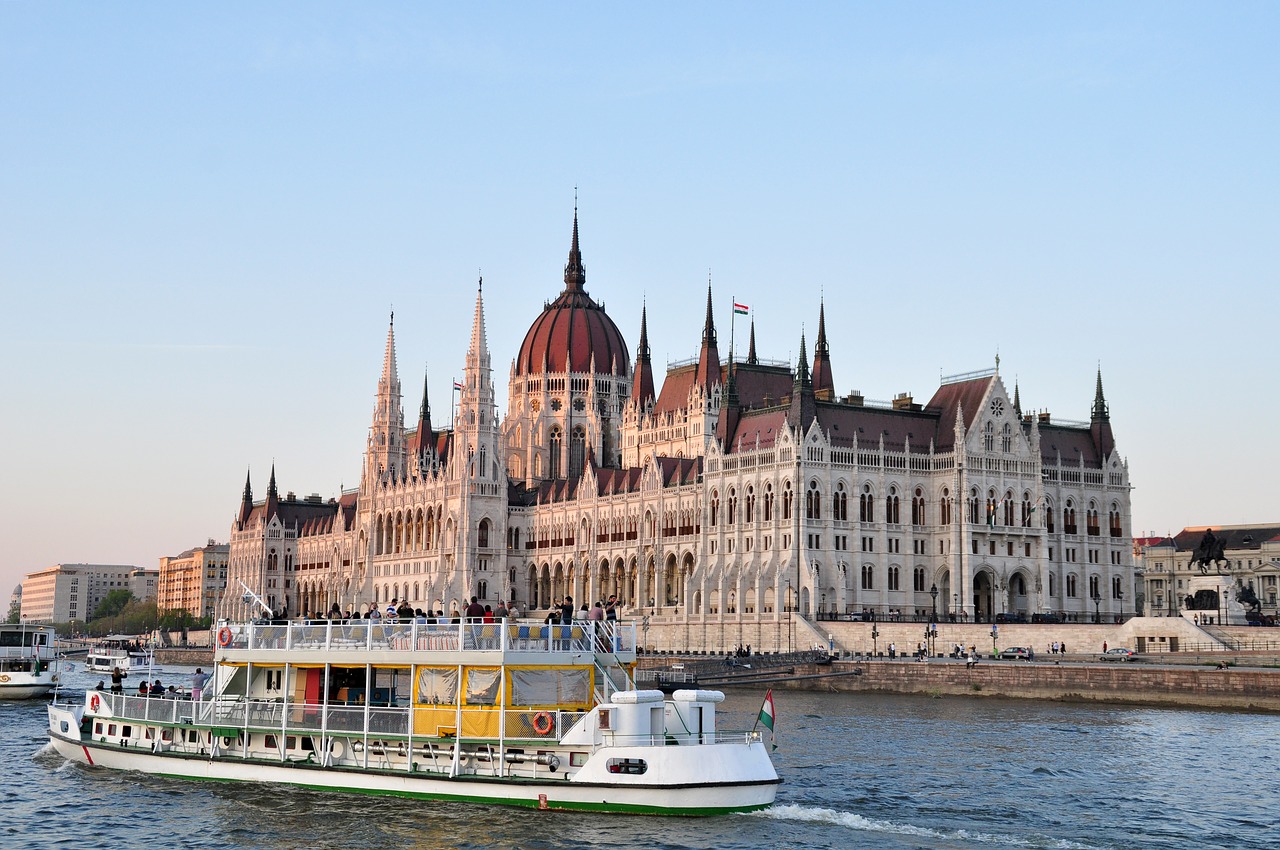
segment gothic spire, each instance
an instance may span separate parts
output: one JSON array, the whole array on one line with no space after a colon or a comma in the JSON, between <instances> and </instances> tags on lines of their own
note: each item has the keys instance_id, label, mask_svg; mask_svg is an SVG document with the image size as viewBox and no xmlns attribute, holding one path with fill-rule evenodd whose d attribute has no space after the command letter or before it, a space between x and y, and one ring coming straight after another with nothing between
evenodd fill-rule
<instances>
[{"instance_id":1,"label":"gothic spire","mask_svg":"<svg viewBox=\"0 0 1280 850\"><path fill-rule=\"evenodd\" d=\"M252 503L251 471L247 468L245 485L243 493L243 500Z\"/></svg>"},{"instance_id":2,"label":"gothic spire","mask_svg":"<svg viewBox=\"0 0 1280 850\"><path fill-rule=\"evenodd\" d=\"M252 511L253 503L250 471L247 468L245 485L242 498L242 503L238 518L240 528L246 522Z\"/></svg>"},{"instance_id":3,"label":"gothic spire","mask_svg":"<svg viewBox=\"0 0 1280 850\"><path fill-rule=\"evenodd\" d=\"M807 350L805 336L802 329L799 358L798 360L795 378L795 383L797 388L811 386L811 381L808 364Z\"/></svg>"},{"instance_id":4,"label":"gothic spire","mask_svg":"<svg viewBox=\"0 0 1280 850\"><path fill-rule=\"evenodd\" d=\"M489 353L487 347L487 338L483 306L483 277L479 281L475 306L469 353L482 359L483 368L488 369Z\"/></svg>"},{"instance_id":5,"label":"gothic spire","mask_svg":"<svg viewBox=\"0 0 1280 850\"><path fill-rule=\"evenodd\" d=\"M585 292L585 267L582 260L579 244L578 213L575 199L572 240L567 263L565 267L564 276L565 287L566 291Z\"/></svg>"},{"instance_id":6,"label":"gothic spire","mask_svg":"<svg viewBox=\"0 0 1280 850\"><path fill-rule=\"evenodd\" d=\"M818 334L814 352L812 377L815 396L820 399L829 401L834 399L834 386L825 327L825 304L820 300L820 310Z\"/></svg>"},{"instance_id":7,"label":"gothic spire","mask_svg":"<svg viewBox=\"0 0 1280 850\"><path fill-rule=\"evenodd\" d=\"M267 494L268 499L278 499L278 494L274 464L273 462L271 469L270 477Z\"/></svg>"},{"instance_id":8,"label":"gothic spire","mask_svg":"<svg viewBox=\"0 0 1280 850\"><path fill-rule=\"evenodd\" d=\"M1095 395L1092 411L1092 421L1109 421L1109 409L1106 403L1104 395L1100 366L1097 371Z\"/></svg>"},{"instance_id":9,"label":"gothic spire","mask_svg":"<svg viewBox=\"0 0 1280 850\"><path fill-rule=\"evenodd\" d=\"M632 378L632 387L631 400L636 403L637 408L641 408L651 399L655 397L650 351L647 333L647 305L642 305L642 316L639 345L637 349L636 363Z\"/></svg>"},{"instance_id":10,"label":"gothic spire","mask_svg":"<svg viewBox=\"0 0 1280 850\"><path fill-rule=\"evenodd\" d=\"M384 360L382 372L382 381L389 386L393 387L398 385L398 378L395 351L394 328L394 311L391 315L384 355Z\"/></svg>"},{"instance_id":11,"label":"gothic spire","mask_svg":"<svg viewBox=\"0 0 1280 850\"><path fill-rule=\"evenodd\" d=\"M752 316L750 324L749 349L747 356L747 363L750 365L756 365L758 362L756 351L756 342L755 335L754 316Z\"/></svg>"},{"instance_id":12,"label":"gothic spire","mask_svg":"<svg viewBox=\"0 0 1280 850\"><path fill-rule=\"evenodd\" d=\"M707 291L706 313L702 338L702 344L695 379L696 384L701 387L709 394L713 387L721 382L720 362L716 340L716 333L714 324L711 286L709 280Z\"/></svg>"},{"instance_id":13,"label":"gothic spire","mask_svg":"<svg viewBox=\"0 0 1280 850\"><path fill-rule=\"evenodd\" d=\"M1013 399L1013 405L1015 412L1020 420L1022 416L1022 410L1020 400L1019 388L1017 380L1015 378L1015 391Z\"/></svg>"}]
</instances>

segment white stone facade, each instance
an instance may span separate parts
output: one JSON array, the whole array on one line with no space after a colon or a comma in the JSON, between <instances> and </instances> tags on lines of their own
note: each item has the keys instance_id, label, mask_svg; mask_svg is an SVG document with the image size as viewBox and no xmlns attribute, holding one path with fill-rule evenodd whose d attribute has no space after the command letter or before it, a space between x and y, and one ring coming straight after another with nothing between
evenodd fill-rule
<instances>
[{"instance_id":1,"label":"white stone facade","mask_svg":"<svg viewBox=\"0 0 1280 850\"><path fill-rule=\"evenodd\" d=\"M812 367L804 351L795 367L756 358L754 349L731 365L718 354L709 300L700 361L670 367L659 393L654 391L644 323L634 365L614 350L619 336L585 292L576 226L564 293L543 312L549 326L591 319L577 337L531 330L509 377L507 418L498 422L482 296L478 295L454 428L433 429L425 389L416 428L404 424L393 327L389 330L360 486L334 500L278 498L273 473L267 500L255 503L248 484L232 531L228 590L218 610L221 617L251 615L239 582L288 612L359 609L405 599L415 608L450 611L474 595L487 605L514 599L522 612L543 610L568 593L578 606L617 594L625 611L678 622L771 623L792 612L809 618L874 612L880 618L990 619L997 613L1109 622L1133 611L1136 596L1128 467L1115 448L1099 373L1090 423L1067 423L1023 411L995 369L949 379L924 406L905 396L883 405L834 394L823 315Z\"/></svg>"}]
</instances>

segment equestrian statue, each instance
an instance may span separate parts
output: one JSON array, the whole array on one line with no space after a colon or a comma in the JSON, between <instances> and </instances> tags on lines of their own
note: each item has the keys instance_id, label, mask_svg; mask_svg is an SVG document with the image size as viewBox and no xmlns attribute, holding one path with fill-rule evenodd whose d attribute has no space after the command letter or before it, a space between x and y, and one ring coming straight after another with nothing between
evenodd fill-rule
<instances>
[{"instance_id":1,"label":"equestrian statue","mask_svg":"<svg viewBox=\"0 0 1280 850\"><path fill-rule=\"evenodd\" d=\"M1194 551L1191 561L1191 565L1199 565L1199 570L1202 575L1208 575L1210 564L1216 564L1230 563L1224 554L1226 541L1218 538L1213 534L1212 529L1207 529L1204 535Z\"/></svg>"}]
</instances>

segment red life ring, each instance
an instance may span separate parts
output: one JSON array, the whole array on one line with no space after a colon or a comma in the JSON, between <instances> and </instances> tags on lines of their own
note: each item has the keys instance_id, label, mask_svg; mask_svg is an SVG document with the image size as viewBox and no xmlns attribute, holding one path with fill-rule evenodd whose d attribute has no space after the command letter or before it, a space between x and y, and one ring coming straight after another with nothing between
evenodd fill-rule
<instances>
[{"instance_id":1,"label":"red life ring","mask_svg":"<svg viewBox=\"0 0 1280 850\"><path fill-rule=\"evenodd\" d=\"M100 698L97 694L93 694L90 700L90 707L91 711L97 712L100 706Z\"/></svg>"},{"instance_id":2,"label":"red life ring","mask_svg":"<svg viewBox=\"0 0 1280 850\"><path fill-rule=\"evenodd\" d=\"M553 721L551 715L547 712L543 711L535 714L532 725L535 732L541 735L546 735L550 733L553 727Z\"/></svg>"},{"instance_id":3,"label":"red life ring","mask_svg":"<svg viewBox=\"0 0 1280 850\"><path fill-rule=\"evenodd\" d=\"M218 633L218 641L220 646L225 647L229 646L232 640L232 633L229 627L223 626Z\"/></svg>"}]
</instances>

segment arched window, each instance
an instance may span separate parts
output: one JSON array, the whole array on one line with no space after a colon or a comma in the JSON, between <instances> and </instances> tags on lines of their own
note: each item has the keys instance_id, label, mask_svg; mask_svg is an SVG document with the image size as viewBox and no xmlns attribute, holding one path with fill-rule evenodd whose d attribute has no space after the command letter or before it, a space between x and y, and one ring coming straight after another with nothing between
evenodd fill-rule
<instances>
[{"instance_id":1,"label":"arched window","mask_svg":"<svg viewBox=\"0 0 1280 850\"><path fill-rule=\"evenodd\" d=\"M898 566L890 566L888 569L887 584L887 589L891 591L900 590L900 571Z\"/></svg>"},{"instance_id":2,"label":"arched window","mask_svg":"<svg viewBox=\"0 0 1280 850\"><path fill-rule=\"evenodd\" d=\"M1071 598L1077 597L1077 577L1073 574L1069 574L1066 578L1066 597Z\"/></svg>"},{"instance_id":3,"label":"arched window","mask_svg":"<svg viewBox=\"0 0 1280 850\"><path fill-rule=\"evenodd\" d=\"M1078 527L1076 523L1076 512L1072 501L1068 500L1063 510L1064 533L1069 534L1078 534Z\"/></svg>"},{"instance_id":4,"label":"arched window","mask_svg":"<svg viewBox=\"0 0 1280 850\"><path fill-rule=\"evenodd\" d=\"M1003 499L1002 505L1003 511L1003 524L1006 526L1014 526L1014 509L1015 503L1012 491L1007 491Z\"/></svg>"},{"instance_id":5,"label":"arched window","mask_svg":"<svg viewBox=\"0 0 1280 850\"><path fill-rule=\"evenodd\" d=\"M847 503L847 495L843 482L838 482L835 495L833 497L833 518L842 521L847 521L848 514Z\"/></svg>"},{"instance_id":6,"label":"arched window","mask_svg":"<svg viewBox=\"0 0 1280 850\"><path fill-rule=\"evenodd\" d=\"M402 512L397 511L395 518L395 529L394 552L398 553L402 551L402 543L404 528L404 518Z\"/></svg>"},{"instance_id":7,"label":"arched window","mask_svg":"<svg viewBox=\"0 0 1280 850\"><path fill-rule=\"evenodd\" d=\"M926 524L926 512L924 495L921 488L916 488L913 495L912 502L911 522L913 526L922 526Z\"/></svg>"},{"instance_id":8,"label":"arched window","mask_svg":"<svg viewBox=\"0 0 1280 850\"><path fill-rule=\"evenodd\" d=\"M972 488L967 501L968 503L969 523L976 526L979 522L979 510L978 493L976 488Z\"/></svg>"},{"instance_id":9,"label":"arched window","mask_svg":"<svg viewBox=\"0 0 1280 850\"><path fill-rule=\"evenodd\" d=\"M712 528L718 525L719 506L719 500L718 491L713 490L711 495L709 524Z\"/></svg>"},{"instance_id":10,"label":"arched window","mask_svg":"<svg viewBox=\"0 0 1280 850\"><path fill-rule=\"evenodd\" d=\"M748 486L746 493L745 504L745 520L747 524L753 524L755 516L755 496L753 486Z\"/></svg>"},{"instance_id":11,"label":"arched window","mask_svg":"<svg viewBox=\"0 0 1280 850\"><path fill-rule=\"evenodd\" d=\"M916 567L913 572L913 590L916 592L921 592L925 591L925 569L922 567Z\"/></svg>"},{"instance_id":12,"label":"arched window","mask_svg":"<svg viewBox=\"0 0 1280 850\"><path fill-rule=\"evenodd\" d=\"M585 444L586 440L585 431L582 427L575 427L572 436L570 454L570 468L568 477L577 478L581 476L584 469L585 459Z\"/></svg>"},{"instance_id":13,"label":"arched window","mask_svg":"<svg viewBox=\"0 0 1280 850\"><path fill-rule=\"evenodd\" d=\"M792 497L793 495L790 482L785 480L783 487L783 507L782 520L790 519L792 508Z\"/></svg>"},{"instance_id":14,"label":"arched window","mask_svg":"<svg viewBox=\"0 0 1280 850\"><path fill-rule=\"evenodd\" d=\"M1055 587L1056 588L1055 576L1051 571L1048 575L1048 593L1051 598L1056 595Z\"/></svg>"},{"instance_id":15,"label":"arched window","mask_svg":"<svg viewBox=\"0 0 1280 850\"><path fill-rule=\"evenodd\" d=\"M1120 512L1117 504L1112 503L1109 513L1109 533L1112 538L1118 538L1123 536L1122 529Z\"/></svg>"},{"instance_id":16,"label":"arched window","mask_svg":"<svg viewBox=\"0 0 1280 850\"><path fill-rule=\"evenodd\" d=\"M949 494L949 489L944 488L942 495L939 501L940 515L940 521L942 525L950 525L952 522L952 501Z\"/></svg>"},{"instance_id":17,"label":"arched window","mask_svg":"<svg viewBox=\"0 0 1280 850\"><path fill-rule=\"evenodd\" d=\"M810 482L809 488L806 494L806 518L813 519L821 519L820 494L816 480Z\"/></svg>"},{"instance_id":18,"label":"arched window","mask_svg":"<svg viewBox=\"0 0 1280 850\"><path fill-rule=\"evenodd\" d=\"M900 524L899 498L896 492L896 487L891 486L888 494L886 497L886 509L885 522L892 524Z\"/></svg>"},{"instance_id":19,"label":"arched window","mask_svg":"<svg viewBox=\"0 0 1280 850\"><path fill-rule=\"evenodd\" d=\"M861 589L868 590L874 589L874 567L868 564L864 564L861 570Z\"/></svg>"},{"instance_id":20,"label":"arched window","mask_svg":"<svg viewBox=\"0 0 1280 850\"><path fill-rule=\"evenodd\" d=\"M986 451L990 452L994 450L994 424L990 421L986 423L984 430L984 447Z\"/></svg>"},{"instance_id":21,"label":"arched window","mask_svg":"<svg viewBox=\"0 0 1280 850\"><path fill-rule=\"evenodd\" d=\"M766 483L765 487L764 502L764 521L769 522L773 520L773 502L774 498L771 483Z\"/></svg>"},{"instance_id":22,"label":"arched window","mask_svg":"<svg viewBox=\"0 0 1280 850\"><path fill-rule=\"evenodd\" d=\"M384 553L384 525L383 516L379 515L376 520L375 527L375 554L380 555Z\"/></svg>"},{"instance_id":23,"label":"arched window","mask_svg":"<svg viewBox=\"0 0 1280 850\"><path fill-rule=\"evenodd\" d=\"M562 443L563 439L561 430L558 427L551 430L549 441L550 455L548 467L548 478L559 478L561 467Z\"/></svg>"},{"instance_id":24,"label":"arched window","mask_svg":"<svg viewBox=\"0 0 1280 850\"><path fill-rule=\"evenodd\" d=\"M727 524L734 525L737 521L737 497L735 488L730 488L727 501Z\"/></svg>"},{"instance_id":25,"label":"arched window","mask_svg":"<svg viewBox=\"0 0 1280 850\"><path fill-rule=\"evenodd\" d=\"M478 528L477 539L477 544L479 548L488 548L490 535L490 522L487 518L481 520Z\"/></svg>"},{"instance_id":26,"label":"arched window","mask_svg":"<svg viewBox=\"0 0 1280 850\"><path fill-rule=\"evenodd\" d=\"M874 522L874 500L870 485L864 484L859 499L859 517L860 521L865 523Z\"/></svg>"},{"instance_id":27,"label":"arched window","mask_svg":"<svg viewBox=\"0 0 1280 850\"><path fill-rule=\"evenodd\" d=\"M1030 492L1024 492L1021 505L1021 525L1024 527L1030 527L1033 514L1033 510L1031 500Z\"/></svg>"},{"instance_id":28,"label":"arched window","mask_svg":"<svg viewBox=\"0 0 1280 850\"><path fill-rule=\"evenodd\" d=\"M1097 508L1095 503L1091 501L1086 512L1086 526L1087 534L1091 536L1100 536L1099 516Z\"/></svg>"},{"instance_id":29,"label":"arched window","mask_svg":"<svg viewBox=\"0 0 1280 850\"><path fill-rule=\"evenodd\" d=\"M1045 501L1044 510L1045 526L1048 533L1055 533L1055 511L1051 502L1047 498Z\"/></svg>"},{"instance_id":30,"label":"arched window","mask_svg":"<svg viewBox=\"0 0 1280 850\"><path fill-rule=\"evenodd\" d=\"M986 501L986 512L985 517L987 525L993 527L998 524L999 516L999 504L996 498L994 490L989 490Z\"/></svg>"},{"instance_id":31,"label":"arched window","mask_svg":"<svg viewBox=\"0 0 1280 850\"><path fill-rule=\"evenodd\" d=\"M1001 434L1001 448L1003 452L1007 453L1011 451L1012 446L1011 425L1007 422L1003 427Z\"/></svg>"}]
</instances>

